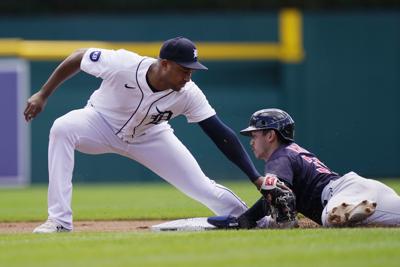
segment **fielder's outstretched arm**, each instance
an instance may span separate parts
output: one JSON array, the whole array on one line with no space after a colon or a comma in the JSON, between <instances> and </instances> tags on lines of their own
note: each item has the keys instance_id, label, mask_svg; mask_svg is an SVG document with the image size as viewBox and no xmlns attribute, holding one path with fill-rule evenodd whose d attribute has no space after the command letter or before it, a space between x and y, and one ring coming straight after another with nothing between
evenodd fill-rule
<instances>
[{"instance_id":1,"label":"fielder's outstretched arm","mask_svg":"<svg viewBox=\"0 0 400 267\"><path fill-rule=\"evenodd\" d=\"M30 97L27 102L27 105L24 112L25 120L29 121L36 117L44 108L46 104L48 98L57 88L60 85L66 80L73 76L80 71L80 64L83 56L87 49L78 49L69 56L63 61L60 64L54 71L46 82L39 91Z\"/></svg>"},{"instance_id":2,"label":"fielder's outstretched arm","mask_svg":"<svg viewBox=\"0 0 400 267\"><path fill-rule=\"evenodd\" d=\"M256 169L249 156L242 145L237 136L232 130L219 119L217 114L198 123L203 130L212 140L217 146L226 156L230 160L242 170L257 187L261 186L260 182L262 177Z\"/></svg>"}]
</instances>

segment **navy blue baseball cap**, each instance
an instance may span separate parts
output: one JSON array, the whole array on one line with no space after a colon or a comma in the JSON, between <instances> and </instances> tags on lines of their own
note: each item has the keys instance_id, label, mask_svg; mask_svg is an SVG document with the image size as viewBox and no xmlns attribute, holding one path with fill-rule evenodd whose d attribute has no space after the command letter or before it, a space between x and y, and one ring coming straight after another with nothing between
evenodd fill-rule
<instances>
[{"instance_id":1,"label":"navy blue baseball cap","mask_svg":"<svg viewBox=\"0 0 400 267\"><path fill-rule=\"evenodd\" d=\"M190 69L199 70L207 70L208 68L201 64L198 60L198 56L197 50L194 43L188 39L183 37L175 37L177 38L170 39L164 42L160 50L159 58L173 61L182 66Z\"/></svg>"}]
</instances>

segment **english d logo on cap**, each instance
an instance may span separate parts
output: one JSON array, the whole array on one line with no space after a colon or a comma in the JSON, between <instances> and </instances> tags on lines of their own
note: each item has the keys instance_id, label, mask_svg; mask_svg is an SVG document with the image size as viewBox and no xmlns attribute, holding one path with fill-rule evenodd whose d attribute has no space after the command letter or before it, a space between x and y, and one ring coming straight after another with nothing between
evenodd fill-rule
<instances>
[{"instance_id":1,"label":"english d logo on cap","mask_svg":"<svg viewBox=\"0 0 400 267\"><path fill-rule=\"evenodd\" d=\"M182 37L175 37L177 38L170 39L164 42L160 50L159 58L173 61L182 66L188 68L196 70L207 70L208 68L201 64L198 60L198 53L196 48L193 42L186 38Z\"/></svg>"}]
</instances>

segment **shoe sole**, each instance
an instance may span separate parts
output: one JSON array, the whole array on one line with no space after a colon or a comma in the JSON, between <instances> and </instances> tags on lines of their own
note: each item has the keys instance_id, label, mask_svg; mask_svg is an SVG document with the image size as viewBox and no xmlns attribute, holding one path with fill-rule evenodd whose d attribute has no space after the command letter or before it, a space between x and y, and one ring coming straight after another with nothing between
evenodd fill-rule
<instances>
[{"instance_id":1,"label":"shoe sole","mask_svg":"<svg viewBox=\"0 0 400 267\"><path fill-rule=\"evenodd\" d=\"M38 229L34 229L32 233L39 234L48 234L59 233L65 232L69 232L73 231L65 228L59 228L56 230L52 230Z\"/></svg>"},{"instance_id":2,"label":"shoe sole","mask_svg":"<svg viewBox=\"0 0 400 267\"><path fill-rule=\"evenodd\" d=\"M40 230L36 231L35 230L31 233L40 234L49 234L58 233L71 232L70 230L66 230L50 231L38 231Z\"/></svg>"},{"instance_id":3,"label":"shoe sole","mask_svg":"<svg viewBox=\"0 0 400 267\"><path fill-rule=\"evenodd\" d=\"M355 224L364 220L370 216L374 213L378 203L365 200L356 205L348 204L344 202L340 205L336 207L334 207L328 215L328 223L335 227L348 226Z\"/></svg>"}]
</instances>

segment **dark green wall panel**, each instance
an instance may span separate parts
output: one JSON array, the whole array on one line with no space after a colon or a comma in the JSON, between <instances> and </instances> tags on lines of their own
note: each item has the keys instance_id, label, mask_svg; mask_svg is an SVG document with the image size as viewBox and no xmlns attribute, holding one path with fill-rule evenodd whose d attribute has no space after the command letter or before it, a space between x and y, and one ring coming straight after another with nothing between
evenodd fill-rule
<instances>
[{"instance_id":1,"label":"dark green wall panel","mask_svg":"<svg viewBox=\"0 0 400 267\"><path fill-rule=\"evenodd\" d=\"M400 128L400 106L398 102L400 97L400 12L352 12L350 13L338 13L305 14L305 47L307 55L304 64L304 84L301 89L304 93L304 116L308 122L306 126L306 143L323 157L328 164L341 172L354 170L366 175L392 177L400 175L400 161L398 155L400 148L399 132Z\"/></svg>"},{"instance_id":2,"label":"dark green wall panel","mask_svg":"<svg viewBox=\"0 0 400 267\"><path fill-rule=\"evenodd\" d=\"M0 17L0 38L12 38L58 40L91 40L114 41L159 41L182 35L195 40L210 41L278 41L278 28L277 13L270 13L229 13L222 15L218 13L197 14L189 14L185 15L172 13L166 14L142 15L93 15L89 16L81 15L35 16Z\"/></svg>"}]
</instances>

